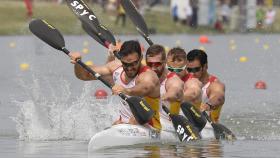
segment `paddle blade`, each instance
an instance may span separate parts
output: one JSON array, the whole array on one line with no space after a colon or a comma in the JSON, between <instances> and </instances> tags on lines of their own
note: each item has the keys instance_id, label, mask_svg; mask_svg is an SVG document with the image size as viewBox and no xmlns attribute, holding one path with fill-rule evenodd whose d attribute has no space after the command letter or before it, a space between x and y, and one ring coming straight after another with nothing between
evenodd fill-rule
<instances>
[{"instance_id":1,"label":"paddle blade","mask_svg":"<svg viewBox=\"0 0 280 158\"><path fill-rule=\"evenodd\" d=\"M213 123L211 124L214 130L214 134L216 139L234 140L236 140L236 136L233 133L233 132L223 125L218 123Z\"/></svg>"},{"instance_id":2,"label":"paddle blade","mask_svg":"<svg viewBox=\"0 0 280 158\"><path fill-rule=\"evenodd\" d=\"M88 24L82 22L82 27L84 31L99 43L105 47L108 48L109 44L108 42L107 42L103 39L99 37L97 33L92 30L89 26L90 25L86 25Z\"/></svg>"},{"instance_id":3,"label":"paddle blade","mask_svg":"<svg viewBox=\"0 0 280 158\"><path fill-rule=\"evenodd\" d=\"M187 102L183 102L181 105L181 109L184 114L199 130L200 131L204 128L207 122L205 116L204 118L202 114L201 116L201 112L194 107L191 103Z\"/></svg>"},{"instance_id":4,"label":"paddle blade","mask_svg":"<svg viewBox=\"0 0 280 158\"><path fill-rule=\"evenodd\" d=\"M140 97L129 97L131 98L127 98L126 100L134 116L138 123L142 125L149 122L152 118L154 116L154 112L151 108L149 104L143 99Z\"/></svg>"},{"instance_id":5,"label":"paddle blade","mask_svg":"<svg viewBox=\"0 0 280 158\"><path fill-rule=\"evenodd\" d=\"M163 109L169 116L170 117L176 132L180 141L191 141L201 139L201 137L197 128L192 125L191 122L184 117L180 115L170 114L170 113L167 107L163 105Z\"/></svg>"},{"instance_id":6,"label":"paddle blade","mask_svg":"<svg viewBox=\"0 0 280 158\"><path fill-rule=\"evenodd\" d=\"M81 22L85 23L91 27L96 33L100 33L99 25L100 25L98 20L94 13L91 10L86 3L82 0L66 0L66 2L68 6L72 11L80 20Z\"/></svg>"},{"instance_id":7,"label":"paddle blade","mask_svg":"<svg viewBox=\"0 0 280 158\"><path fill-rule=\"evenodd\" d=\"M65 47L65 42L63 37L61 33L53 26L44 20L38 19L34 19L36 20L32 20L29 24L29 28L32 33L42 40L47 43L51 46L56 49L61 50Z\"/></svg>"},{"instance_id":8,"label":"paddle blade","mask_svg":"<svg viewBox=\"0 0 280 158\"><path fill-rule=\"evenodd\" d=\"M148 29L146 24L142 16L137 10L137 9L133 3L132 4L131 0L121 0L121 4L126 12L126 13L137 28L147 36L149 35Z\"/></svg>"}]
</instances>

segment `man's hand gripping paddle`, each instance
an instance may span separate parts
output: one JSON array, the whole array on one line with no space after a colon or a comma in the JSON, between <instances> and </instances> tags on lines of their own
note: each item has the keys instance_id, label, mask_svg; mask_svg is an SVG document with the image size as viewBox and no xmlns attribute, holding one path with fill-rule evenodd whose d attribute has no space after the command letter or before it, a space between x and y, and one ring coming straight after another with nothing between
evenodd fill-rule
<instances>
[{"instance_id":1,"label":"man's hand gripping paddle","mask_svg":"<svg viewBox=\"0 0 280 158\"><path fill-rule=\"evenodd\" d=\"M67 56L68 54L68 57L70 52L66 49L64 39L61 33L54 27L48 23L44 20L38 19L34 19L36 20L31 21L29 25L29 28L31 32L43 41L45 42L54 48L58 50L63 51ZM154 114L154 112L147 103L146 101L139 97L129 97L129 98L125 95L121 93L120 92L119 96L128 103L129 106L135 118L139 124L144 124L150 121ZM76 62L82 67L85 69L92 75L99 80L104 83L107 87L112 88L112 85L102 78L101 75L94 71L80 60Z\"/></svg>"}]
</instances>

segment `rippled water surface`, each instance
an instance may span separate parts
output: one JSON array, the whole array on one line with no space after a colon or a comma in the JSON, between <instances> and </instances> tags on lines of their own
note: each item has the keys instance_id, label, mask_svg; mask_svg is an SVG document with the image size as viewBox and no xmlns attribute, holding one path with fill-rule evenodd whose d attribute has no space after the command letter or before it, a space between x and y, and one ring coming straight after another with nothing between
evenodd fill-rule
<instances>
[{"instance_id":1,"label":"rippled water surface","mask_svg":"<svg viewBox=\"0 0 280 158\"><path fill-rule=\"evenodd\" d=\"M179 44L187 50L195 48L205 49L209 56L209 71L219 77L226 85L226 102L222 111L221 122L233 131L239 139L233 142L208 140L185 144L146 144L124 147L119 147L88 153L87 144L91 136L109 126L117 112L119 97L110 97L106 100L96 100L93 95L96 89L103 88L110 94L110 90L106 88L98 81L90 82L84 82L76 79L73 73L73 67L65 55L51 48L33 36L18 36L0 37L1 58L0 67L0 125L0 157L279 157L280 135L280 106L279 102L280 90L279 82L280 78L278 65L280 57L279 49L280 39L277 35L267 35L259 34L237 35L225 35L209 36L211 44L200 44L197 35L173 35L169 36L159 35L151 37L155 43L163 44L167 47L172 47ZM104 64L106 57L106 50L87 36L65 36L66 47L70 50L83 52L83 61L91 61L96 64ZM254 85L259 79L266 82L267 90L255 90ZM138 39L146 46L145 42L138 36L120 36L121 40L132 39ZM20 70L20 64L29 63L28 71ZM240 57L247 57L247 62L240 62ZM89 50L88 54L85 49Z\"/></svg>"}]
</instances>

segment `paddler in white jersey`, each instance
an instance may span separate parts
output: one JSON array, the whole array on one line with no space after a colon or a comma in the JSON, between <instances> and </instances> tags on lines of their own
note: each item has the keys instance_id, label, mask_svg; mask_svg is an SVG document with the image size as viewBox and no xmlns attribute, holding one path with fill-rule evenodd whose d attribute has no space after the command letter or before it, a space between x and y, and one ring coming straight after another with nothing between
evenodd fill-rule
<instances>
[{"instance_id":1,"label":"paddler in white jersey","mask_svg":"<svg viewBox=\"0 0 280 158\"><path fill-rule=\"evenodd\" d=\"M154 116L148 124L152 129L160 130L161 126L159 116L159 109L160 87L160 83L158 78L155 72L151 70L146 66L141 63L142 58L141 47L138 41L131 40L123 43L121 47L119 52L120 60L113 60L102 66L90 66L94 71L105 77L107 76L111 76L114 83L112 90L113 94L117 94L122 93L128 96L138 96L143 97L155 112ZM95 78L82 68L76 61L81 58L81 54L72 52L70 54L72 63L75 64L74 68L75 74L79 79L87 81L90 80L95 80ZM120 115L113 124L127 123L132 124L137 124L137 123L128 105L123 101L122 104L120 111L119 109ZM117 50L118 48L111 45L110 47L110 51Z\"/></svg>"},{"instance_id":2,"label":"paddler in white jersey","mask_svg":"<svg viewBox=\"0 0 280 158\"><path fill-rule=\"evenodd\" d=\"M166 105L170 110L171 114L179 114L180 110L180 103L185 99L184 95L188 95L193 93L195 92L189 92L193 90L189 88L187 93L184 89L184 83L180 78L175 72L170 72L166 67L166 53L164 47L160 45L152 45L152 46L148 48L145 57L146 55L146 64L154 71L155 71L160 81L161 87L160 85L161 103L162 105ZM160 116L161 114L161 119L163 130L170 130L174 131L174 129L168 115L162 110L161 109ZM200 83L198 82L193 82L193 85L192 85L194 89L200 89Z\"/></svg>"},{"instance_id":3,"label":"paddler in white jersey","mask_svg":"<svg viewBox=\"0 0 280 158\"><path fill-rule=\"evenodd\" d=\"M192 74L193 76L201 81L203 85L202 89L202 93L201 104L195 104L197 109L199 109L203 112L205 110L209 112L211 120L217 123L219 120L222 107L225 101L225 86L217 77L213 75L208 73L208 64L207 55L203 50L195 49L188 52L187 57L187 69L188 73Z\"/></svg>"},{"instance_id":4,"label":"paddler in white jersey","mask_svg":"<svg viewBox=\"0 0 280 158\"><path fill-rule=\"evenodd\" d=\"M198 79L193 77L193 74L187 72L186 70L187 58L187 54L184 49L183 49L179 47L175 47L175 48L170 49L167 55L167 69L171 72L173 72L177 74L181 79L184 83L184 95L181 105L181 109L184 114L193 125L197 127L200 132L204 127L206 123L205 119L201 114L199 110L192 106L187 106L192 104L195 105L199 104L200 106L201 101L202 89L201 91L202 85L202 84ZM183 107L189 107L187 108L182 108Z\"/></svg>"}]
</instances>

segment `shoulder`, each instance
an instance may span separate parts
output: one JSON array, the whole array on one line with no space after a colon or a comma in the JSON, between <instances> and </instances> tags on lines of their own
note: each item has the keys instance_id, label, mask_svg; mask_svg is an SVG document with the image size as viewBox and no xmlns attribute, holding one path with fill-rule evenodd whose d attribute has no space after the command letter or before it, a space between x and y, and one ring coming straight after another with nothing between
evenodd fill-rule
<instances>
[{"instance_id":1,"label":"shoulder","mask_svg":"<svg viewBox=\"0 0 280 158\"><path fill-rule=\"evenodd\" d=\"M209 90L212 91L210 90L217 91L225 91L225 84L223 83L218 79L217 79L209 85Z\"/></svg>"}]
</instances>

